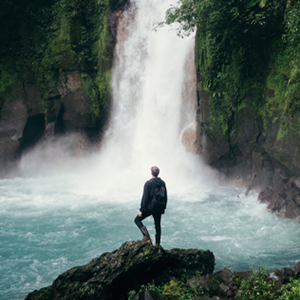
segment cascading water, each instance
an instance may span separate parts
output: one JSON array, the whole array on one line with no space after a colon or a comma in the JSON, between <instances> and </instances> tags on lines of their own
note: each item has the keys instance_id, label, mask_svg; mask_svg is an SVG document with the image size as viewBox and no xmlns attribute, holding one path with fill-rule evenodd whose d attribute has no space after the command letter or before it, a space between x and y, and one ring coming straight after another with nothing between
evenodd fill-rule
<instances>
[{"instance_id":1,"label":"cascading water","mask_svg":"<svg viewBox=\"0 0 300 300\"><path fill-rule=\"evenodd\" d=\"M129 168L132 175L149 168L153 165L159 165L169 179L183 177L182 174L177 174L179 168L182 173L189 172L195 164L180 141L181 130L195 120L195 74L193 52L194 38L184 39L178 38L175 31L170 32L170 28L161 28L157 32L153 30L156 24L164 18L164 13L171 1L138 1L132 3L130 10L124 13L118 28L116 54L112 85L114 104L111 124L104 140L105 145L100 158L104 165L109 164L109 173L116 173ZM187 65L191 68L189 73L184 72ZM191 80L186 82L186 76Z\"/></svg>"},{"instance_id":2,"label":"cascading water","mask_svg":"<svg viewBox=\"0 0 300 300\"><path fill-rule=\"evenodd\" d=\"M104 138L100 154L74 159L63 156L72 141L71 136L44 147L38 147L23 157L20 169L23 176L19 178L0 180L0 298L5 300L23 299L27 293L48 285L61 273L74 266L84 264L104 252L116 249L126 240L138 240L141 236L133 222L138 210L143 183L150 177L150 167L157 164L161 169L161 176L167 183L169 199L168 208L162 220L162 246L167 249L176 247L210 249L216 257L216 269L226 267L232 270L250 270L262 265L269 269L295 266L299 259L299 223L281 219L267 212L265 207L257 202L255 192L246 198L241 190L234 188L212 186L212 172L201 164L196 156L186 151L180 140L183 129L192 127L195 117L194 106L195 100L193 58L193 37L181 39L167 27L156 32L152 30L157 21L161 21L171 1L133 1L130 9L125 12L118 28L118 37L112 83L114 103L110 125ZM151 218L145 221L151 235L155 231Z\"/></svg>"}]
</instances>

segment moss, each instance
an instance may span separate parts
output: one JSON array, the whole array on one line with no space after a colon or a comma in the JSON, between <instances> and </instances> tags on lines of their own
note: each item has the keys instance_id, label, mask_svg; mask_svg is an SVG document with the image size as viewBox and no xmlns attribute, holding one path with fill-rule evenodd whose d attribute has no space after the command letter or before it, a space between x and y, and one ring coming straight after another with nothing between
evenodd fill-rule
<instances>
[{"instance_id":1,"label":"moss","mask_svg":"<svg viewBox=\"0 0 300 300\"><path fill-rule=\"evenodd\" d=\"M44 57L41 63L45 69L57 69L68 70L76 68L76 61L75 63L76 56L75 52L72 50L70 32L70 21L67 17L63 17L60 22L59 27L53 40L49 44Z\"/></svg>"},{"instance_id":2,"label":"moss","mask_svg":"<svg viewBox=\"0 0 300 300\"><path fill-rule=\"evenodd\" d=\"M17 78L22 82L25 88L27 82L36 85L42 94L41 103L43 113L47 113L44 103L50 91L57 93L64 74L69 71L77 71L86 81L82 80L81 88L83 94L87 94L89 99L91 120L90 125L94 126L98 121L98 127L104 122L110 102L111 63L113 51L108 26L107 16L111 3L107 0L60 0L46 1L47 5L34 0L25 8L21 3L12 7L8 1L3 15L18 15L20 20L11 24L11 36L15 39L10 39L9 35L5 35L2 40L5 47L0 46L0 54L3 59L0 68L1 75L0 84L0 109L14 85ZM4 23L11 22L11 18L5 17L0 22L5 28ZM30 11L25 19L24 9ZM120 4L115 2L115 6Z\"/></svg>"},{"instance_id":3,"label":"moss","mask_svg":"<svg viewBox=\"0 0 300 300\"><path fill-rule=\"evenodd\" d=\"M10 72L10 69L7 67L10 65L6 64L4 67L1 63L0 66L0 115L1 117L1 113L4 102L7 96L12 90L15 84L16 78L16 74Z\"/></svg>"}]
</instances>

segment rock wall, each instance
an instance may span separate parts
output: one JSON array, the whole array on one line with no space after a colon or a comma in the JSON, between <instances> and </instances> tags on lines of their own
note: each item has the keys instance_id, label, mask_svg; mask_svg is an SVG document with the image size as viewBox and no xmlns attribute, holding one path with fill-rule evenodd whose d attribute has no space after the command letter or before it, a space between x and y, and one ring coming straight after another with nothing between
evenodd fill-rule
<instances>
[{"instance_id":1,"label":"rock wall","mask_svg":"<svg viewBox=\"0 0 300 300\"><path fill-rule=\"evenodd\" d=\"M299 167L300 159L299 155L300 147L300 141L299 134L292 130L288 131L284 137L279 138L280 125L272 119L268 119L265 125L262 119L251 107L251 103L254 98L250 95L247 99L249 106L238 111L235 115L228 133L225 135L219 132L212 132L208 129L210 121L209 118L209 94L202 92L200 95L200 102L197 115L198 151L205 161L213 167L221 172L228 183L246 188L250 186L260 193L259 200L263 203L267 203L267 207L273 212L277 213L284 217L292 218L296 218L300 217L300 197L299 188L300 172Z\"/></svg>"},{"instance_id":2,"label":"rock wall","mask_svg":"<svg viewBox=\"0 0 300 300\"><path fill-rule=\"evenodd\" d=\"M36 61L26 57L33 66L24 66L21 58L17 58L12 69L10 64L1 59L0 64L2 74L8 74L5 69L9 69L11 73L11 87L6 89L5 82L0 82L3 86L0 96L0 177L6 175L17 163L21 155L39 143L51 138L74 132L80 133L87 140L98 143L109 115L110 101L110 74L112 67L114 46L116 42L116 30L118 22L127 1L120 0L107 2L99 1L92 4L103 14L98 15L83 4L74 4L70 2L64 6L60 6L54 19L49 21L50 26L41 29L41 33L45 32L52 37L43 41L44 51L39 44L33 46L36 53L32 55ZM15 42L13 55L25 55L31 51L28 47ZM9 62L12 58L6 49L1 49ZM59 0L50 2L55 10L59 4ZM36 38L33 31L27 38L31 40ZM40 17L35 15L33 22L38 22ZM42 5L39 12L47 10ZM80 18L76 17L76 14L85 14ZM6 40L7 44L12 44L11 40ZM68 14L71 9L74 10L72 14ZM17 23L14 26L24 26ZM35 11L31 7L33 16Z\"/></svg>"}]
</instances>

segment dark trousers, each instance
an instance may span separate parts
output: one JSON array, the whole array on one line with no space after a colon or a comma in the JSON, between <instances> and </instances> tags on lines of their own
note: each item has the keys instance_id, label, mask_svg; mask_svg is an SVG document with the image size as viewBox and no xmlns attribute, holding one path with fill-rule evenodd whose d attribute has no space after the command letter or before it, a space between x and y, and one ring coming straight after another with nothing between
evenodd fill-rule
<instances>
[{"instance_id":1,"label":"dark trousers","mask_svg":"<svg viewBox=\"0 0 300 300\"><path fill-rule=\"evenodd\" d=\"M156 232L157 238L158 236L160 240L161 232L161 213L144 212L140 218L138 215L137 215L134 221L139 228L140 229L144 226L142 222L143 220L151 215L153 216L154 220L154 221Z\"/></svg>"}]
</instances>

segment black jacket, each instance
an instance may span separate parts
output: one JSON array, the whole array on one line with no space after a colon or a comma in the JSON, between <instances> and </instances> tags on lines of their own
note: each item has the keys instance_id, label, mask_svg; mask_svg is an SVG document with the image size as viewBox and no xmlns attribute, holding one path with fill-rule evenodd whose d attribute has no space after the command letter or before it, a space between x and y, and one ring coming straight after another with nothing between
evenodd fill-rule
<instances>
[{"instance_id":1,"label":"black jacket","mask_svg":"<svg viewBox=\"0 0 300 300\"><path fill-rule=\"evenodd\" d=\"M140 211L143 213L147 211L148 210L147 207L149 206L149 202L152 201L153 197L154 197L155 189L160 187L163 186L166 190L166 198L167 200L167 191L165 183L160 177L156 177L149 180L144 184L144 188L143 195L141 201L141 206ZM166 200L166 203L164 210L166 208L167 202ZM164 213L164 212L165 211L161 212Z\"/></svg>"}]
</instances>

